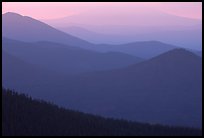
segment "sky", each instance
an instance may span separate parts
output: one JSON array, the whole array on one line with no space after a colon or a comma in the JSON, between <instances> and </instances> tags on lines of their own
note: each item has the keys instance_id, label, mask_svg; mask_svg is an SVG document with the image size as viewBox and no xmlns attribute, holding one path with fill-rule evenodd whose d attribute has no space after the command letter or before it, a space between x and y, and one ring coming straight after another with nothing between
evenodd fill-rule
<instances>
[{"instance_id":1,"label":"sky","mask_svg":"<svg viewBox=\"0 0 204 138\"><path fill-rule=\"evenodd\" d=\"M143 13L149 10L166 13L189 18L196 19L202 19L202 2L2 2L2 13L11 12L15 12L26 16L30 16L34 18L43 20L52 19L56 19L74 15L79 15L83 13L92 13L96 11L105 13L103 15L107 14L106 10L110 12L113 11L120 12L121 14L126 13L131 14L129 13L136 12L143 12Z\"/></svg>"}]
</instances>

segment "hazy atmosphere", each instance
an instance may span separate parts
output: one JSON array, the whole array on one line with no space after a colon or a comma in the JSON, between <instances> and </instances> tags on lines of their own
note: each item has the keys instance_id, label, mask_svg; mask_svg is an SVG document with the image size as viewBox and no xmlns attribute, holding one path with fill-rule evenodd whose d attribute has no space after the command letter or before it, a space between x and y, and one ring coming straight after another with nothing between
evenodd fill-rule
<instances>
[{"instance_id":1,"label":"hazy atmosphere","mask_svg":"<svg viewBox=\"0 0 204 138\"><path fill-rule=\"evenodd\" d=\"M5 136L119 136L193 136L202 135L202 2L2 2L2 110L2 131Z\"/></svg>"}]
</instances>

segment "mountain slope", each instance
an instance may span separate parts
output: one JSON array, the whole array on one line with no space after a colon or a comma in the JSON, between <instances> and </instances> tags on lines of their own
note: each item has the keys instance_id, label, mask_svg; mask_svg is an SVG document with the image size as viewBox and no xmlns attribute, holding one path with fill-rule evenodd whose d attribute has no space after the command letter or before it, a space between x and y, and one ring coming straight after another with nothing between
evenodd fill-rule
<instances>
[{"instance_id":1,"label":"mountain slope","mask_svg":"<svg viewBox=\"0 0 204 138\"><path fill-rule=\"evenodd\" d=\"M102 44L98 45L97 49L99 49L103 51L111 51L109 50L116 51L126 53L144 58L151 58L158 55L166 52L173 49L178 48L178 47L173 45L167 44L157 41L137 41L139 42L134 42L125 44L115 45Z\"/></svg>"},{"instance_id":2,"label":"mountain slope","mask_svg":"<svg viewBox=\"0 0 204 138\"><path fill-rule=\"evenodd\" d=\"M144 41L155 40L160 41L165 43L184 47L182 48L197 49L202 49L202 26L200 25L201 26L197 26L190 28L190 27L183 29L172 30L168 30L169 28L167 27L163 30L159 30L159 28L151 27L150 26L149 31L144 32L143 30L139 31L139 30L134 28L135 27L130 27L128 28L133 28L135 29L129 30L128 34L121 33L111 34L105 34L88 30L82 27L76 26L70 26L61 28L59 27L55 27L58 29L64 32L66 32L70 34L80 38L96 44L108 44L117 45L138 41ZM152 28L155 28L155 31L152 32ZM120 30L120 27L118 27L118 30Z\"/></svg>"},{"instance_id":3,"label":"mountain slope","mask_svg":"<svg viewBox=\"0 0 204 138\"><path fill-rule=\"evenodd\" d=\"M3 38L3 44L2 42L3 48L4 50L13 55L24 60L29 63L35 64L36 66L40 66L49 70L51 70L64 74L75 74L85 72L114 69L123 67L140 62L142 59L137 57L122 53L118 52L112 52L102 53L70 46L57 43L49 42L41 42L29 43Z\"/></svg>"},{"instance_id":4,"label":"mountain slope","mask_svg":"<svg viewBox=\"0 0 204 138\"><path fill-rule=\"evenodd\" d=\"M111 117L123 118L133 120L152 123L157 123L175 125L201 127L202 123L202 59L190 52L182 49L176 49L163 54L159 56L126 68L116 70L99 72L84 74L77 77L71 77L61 81L56 81L49 85L42 85L38 88L33 88L28 93L35 97L49 99L46 97L38 97L42 91L44 92L48 92L53 95L49 100L53 101L62 106L68 107L82 111L101 115Z\"/></svg>"},{"instance_id":5,"label":"mountain slope","mask_svg":"<svg viewBox=\"0 0 204 138\"><path fill-rule=\"evenodd\" d=\"M126 121L120 120L108 119L83 113L65 109L49 103L43 102L45 101L34 100L31 98L21 94L15 93L13 91L7 90L2 89L2 135L5 136L145 136L166 136L177 136L181 135L190 136L195 136L202 135L201 130L197 129L188 128L172 127L157 125L152 125Z\"/></svg>"},{"instance_id":6,"label":"mountain slope","mask_svg":"<svg viewBox=\"0 0 204 138\"><path fill-rule=\"evenodd\" d=\"M149 58L158 55L174 48L177 48L174 46L170 45L156 41L149 41L145 42L145 41L126 44L116 45L105 45L107 44L96 45L83 40L58 30L44 23L32 18L26 16L22 16L18 14L9 12L2 15L2 31L3 37L6 37L11 39L29 42L44 41L50 41L54 42L71 46L75 46L83 48L97 51L102 52L109 52L113 51L116 52L120 52L129 54L143 58ZM134 39L134 41L136 40L138 39Z\"/></svg>"},{"instance_id":7,"label":"mountain slope","mask_svg":"<svg viewBox=\"0 0 204 138\"><path fill-rule=\"evenodd\" d=\"M185 50L173 50L150 60L121 70L109 72L104 72L100 74L95 74L89 75L79 80L83 81L90 80L83 85L87 86L80 86L82 90L83 87L87 88L88 95L92 97L93 103L97 102L99 107L106 107L102 111L93 106L78 106L82 109L92 110L94 112L98 112L105 115L122 117L130 119L156 123L157 122L175 125L194 126L201 127L202 113L202 62L201 58ZM83 105L88 101L88 96L87 99L83 97L85 99ZM106 99L106 103L102 100L99 99ZM94 84L94 88L90 87Z\"/></svg>"},{"instance_id":8,"label":"mountain slope","mask_svg":"<svg viewBox=\"0 0 204 138\"><path fill-rule=\"evenodd\" d=\"M2 85L6 86L4 87L9 87L13 88L14 87L16 88L25 86L30 87L37 86L42 83L49 82L49 80L55 80L57 77L59 79L65 77L65 76L56 72L51 71L41 67L39 67L33 64L31 64L10 54L3 50L2 53Z\"/></svg>"},{"instance_id":9,"label":"mountain slope","mask_svg":"<svg viewBox=\"0 0 204 138\"><path fill-rule=\"evenodd\" d=\"M70 35L60 31L44 23L27 16L22 16L16 13L9 12L2 15L2 28L3 36L6 37L13 39L30 42L41 41L51 41L66 44L73 46L84 47L88 47L92 45L92 44L86 41Z\"/></svg>"},{"instance_id":10,"label":"mountain slope","mask_svg":"<svg viewBox=\"0 0 204 138\"><path fill-rule=\"evenodd\" d=\"M201 57L202 57L202 51L195 51L195 55L196 54Z\"/></svg>"}]
</instances>

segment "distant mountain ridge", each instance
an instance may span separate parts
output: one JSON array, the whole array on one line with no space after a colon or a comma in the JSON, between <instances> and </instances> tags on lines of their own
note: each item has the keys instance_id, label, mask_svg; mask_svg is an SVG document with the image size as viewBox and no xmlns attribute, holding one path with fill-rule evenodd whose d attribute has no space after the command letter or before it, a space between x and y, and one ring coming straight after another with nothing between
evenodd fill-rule
<instances>
[{"instance_id":1,"label":"distant mountain ridge","mask_svg":"<svg viewBox=\"0 0 204 138\"><path fill-rule=\"evenodd\" d=\"M68 97L75 100L79 98L81 103L74 104L74 101L69 103L75 108L88 112L101 114L107 116L122 118L127 118L133 120L142 120L143 122L147 122L177 125L202 127L202 115L202 59L191 52L181 49L176 49L163 54L159 56L135 65L131 65L127 68L104 72L88 74L71 80L59 86L65 87L59 89L63 92L66 85L75 93L68 94L64 93ZM62 105L66 102L59 101ZM82 95L79 97L73 95L75 95ZM91 98L94 101L90 101ZM102 107L99 109L96 107ZM178 118L184 118L181 120Z\"/></svg>"},{"instance_id":2,"label":"distant mountain ridge","mask_svg":"<svg viewBox=\"0 0 204 138\"><path fill-rule=\"evenodd\" d=\"M117 45L100 44L98 49L105 50L103 51L111 50L126 53L144 58L151 58L160 54L176 48L178 48L178 47L168 44L163 43L158 41L140 41L138 42L134 42L125 44Z\"/></svg>"},{"instance_id":3,"label":"distant mountain ridge","mask_svg":"<svg viewBox=\"0 0 204 138\"><path fill-rule=\"evenodd\" d=\"M42 67L49 70L52 70L56 72L69 75L72 74L76 74L86 72L115 69L118 68L123 67L140 62L144 59L123 53L117 52L107 52L105 53L97 52L72 46L57 43L49 42L35 42L31 43L14 40L6 38L3 38L2 45L2 49L3 49L12 55L13 55L26 61L26 62L34 64Z\"/></svg>"},{"instance_id":4,"label":"distant mountain ridge","mask_svg":"<svg viewBox=\"0 0 204 138\"><path fill-rule=\"evenodd\" d=\"M201 128L202 124L202 59L189 51L181 49L175 49L146 61L120 69L114 69L116 70L87 73L60 80L54 80L49 83L38 85L35 87L18 87L18 89L28 93L37 98L42 98L46 100L53 101L59 105L79 110L85 112L102 115L107 117L122 118L138 121L153 123L167 124L170 125L196 127ZM12 83L11 79L8 83Z\"/></svg>"},{"instance_id":5,"label":"distant mountain ridge","mask_svg":"<svg viewBox=\"0 0 204 138\"><path fill-rule=\"evenodd\" d=\"M67 107L89 113L101 115L106 117L123 118L136 121L148 122L152 124L156 123L180 126L184 126L202 128L202 64L201 51L190 51L182 49L177 49L178 47L170 44L166 44L158 41L143 41L117 45L112 45L104 44L96 45L60 31L46 24L34 19L13 13L7 13L2 15L2 35L3 33L2 42L2 75L3 85L7 88L15 89L28 94L33 97L55 102L60 106ZM147 60L142 62L143 58Z\"/></svg>"},{"instance_id":6,"label":"distant mountain ridge","mask_svg":"<svg viewBox=\"0 0 204 138\"><path fill-rule=\"evenodd\" d=\"M109 52L113 51L116 52L120 52L129 54L143 58L150 58L173 49L177 47L172 45L167 44L156 41L138 42L131 43L119 45L98 44L94 44L63 32L56 29L44 23L29 17L20 15L15 13L6 13L2 15L2 31L3 37L6 37L12 39L29 42L45 41L49 41L67 45L79 47L91 50L102 52Z\"/></svg>"},{"instance_id":7,"label":"distant mountain ridge","mask_svg":"<svg viewBox=\"0 0 204 138\"><path fill-rule=\"evenodd\" d=\"M128 34L120 33L119 32L115 34L102 33L95 31L91 31L82 25L75 26L67 25L67 27L56 27L57 29L75 36L93 43L98 44L104 43L112 45L118 45L131 42L142 41L155 40L163 42L169 44L181 46L184 48L195 49L200 49L202 44L202 26L200 25L196 26L191 29L190 27L188 28L183 29L179 30L167 30L170 28L166 27L166 31L164 28L163 30L155 29L155 32L150 31L155 27L150 28L149 32L147 31L145 32L134 29L128 31L133 31ZM106 27L102 27L100 28L104 28Z\"/></svg>"}]
</instances>

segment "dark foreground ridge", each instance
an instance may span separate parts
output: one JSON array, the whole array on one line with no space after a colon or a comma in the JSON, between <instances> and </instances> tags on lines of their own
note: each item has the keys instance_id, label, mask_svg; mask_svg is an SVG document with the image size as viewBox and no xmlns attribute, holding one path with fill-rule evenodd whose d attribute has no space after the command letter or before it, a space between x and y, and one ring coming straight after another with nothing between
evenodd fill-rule
<instances>
[{"instance_id":1,"label":"dark foreground ridge","mask_svg":"<svg viewBox=\"0 0 204 138\"><path fill-rule=\"evenodd\" d=\"M57 106L53 104L38 100L35 100L23 94L19 94L13 91L9 90L2 89L2 136L25 136L23 135L31 136L96 136L100 135L105 136L149 136L162 136L166 135L171 136L187 135L185 136L194 135L202 135L202 131L198 129L177 127L173 127L157 125L153 125L133 122L130 122L123 120L108 119L97 116L86 114L79 112L65 109Z\"/></svg>"}]
</instances>

